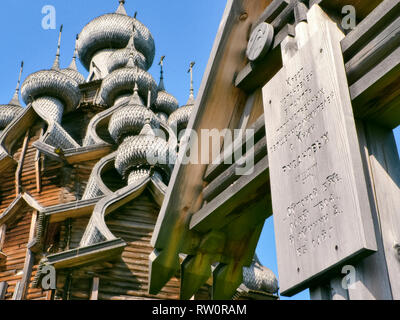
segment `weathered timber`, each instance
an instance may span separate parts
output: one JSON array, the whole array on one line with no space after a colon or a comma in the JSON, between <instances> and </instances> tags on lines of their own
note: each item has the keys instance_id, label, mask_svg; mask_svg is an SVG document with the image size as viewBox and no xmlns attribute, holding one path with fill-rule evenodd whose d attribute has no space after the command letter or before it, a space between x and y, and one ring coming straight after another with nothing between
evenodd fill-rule
<instances>
[{"instance_id":1,"label":"weathered timber","mask_svg":"<svg viewBox=\"0 0 400 320\"><path fill-rule=\"evenodd\" d=\"M90 300L98 300L99 286L100 279L98 277L94 277L93 280L91 293L90 298Z\"/></svg>"},{"instance_id":2,"label":"weathered timber","mask_svg":"<svg viewBox=\"0 0 400 320\"><path fill-rule=\"evenodd\" d=\"M108 241L99 243L86 247L78 248L48 256L47 259L49 264L53 265L57 269L62 269L75 267L87 265L92 263L106 259L107 260L113 260L113 258L118 257L121 253L126 244L122 239L115 239Z\"/></svg>"},{"instance_id":3,"label":"weathered timber","mask_svg":"<svg viewBox=\"0 0 400 320\"><path fill-rule=\"evenodd\" d=\"M372 0L368 1L360 0L309 0L309 6L311 7L315 4L319 4L322 8L334 11L341 13L344 6L349 5L353 6L356 10L357 15L357 19L360 21L370 14L371 11L384 0Z\"/></svg>"},{"instance_id":4,"label":"weathered timber","mask_svg":"<svg viewBox=\"0 0 400 320\"><path fill-rule=\"evenodd\" d=\"M0 282L0 300L4 300L7 290L8 287L8 283L6 282Z\"/></svg>"},{"instance_id":5,"label":"weathered timber","mask_svg":"<svg viewBox=\"0 0 400 320\"><path fill-rule=\"evenodd\" d=\"M232 165L226 170L217 177L207 186L203 190L203 198L206 202L210 202L213 199L230 185L240 178L240 176L236 174L237 170L241 168L247 163L251 163L255 164L267 155L267 150L266 139L262 139L257 142L253 148L240 159ZM251 158L249 162L245 159L248 157Z\"/></svg>"},{"instance_id":6,"label":"weathered timber","mask_svg":"<svg viewBox=\"0 0 400 320\"><path fill-rule=\"evenodd\" d=\"M239 153L242 154L246 152L246 144L250 141L246 135L242 135L242 140L237 142L235 141L232 145L225 147L225 152L219 156L221 160L217 163L213 163L208 166L205 174L203 179L207 182L211 182L213 180L225 170L230 166L230 162L234 159L234 155ZM254 144L261 140L265 137L265 122L264 115L262 115L247 129L254 130Z\"/></svg>"},{"instance_id":7,"label":"weathered timber","mask_svg":"<svg viewBox=\"0 0 400 320\"><path fill-rule=\"evenodd\" d=\"M400 113L397 109L400 86L396 78L400 68L399 37L398 17L400 13L400 6L397 0L387 0L385 1L377 1L369 3L365 12L373 11L360 22L360 24L342 40L343 53L346 63L346 68L350 84L351 97L353 101L354 114L358 118L363 118L374 121L389 128L394 128L399 124ZM268 82L282 66L282 60L278 52L283 39L274 42L279 46L274 49L263 59L258 64L250 63L239 73L236 79L236 85L249 93ZM365 7L363 3L357 2L356 7ZM332 7L336 7L341 4L337 2Z\"/></svg>"},{"instance_id":8,"label":"weathered timber","mask_svg":"<svg viewBox=\"0 0 400 320\"><path fill-rule=\"evenodd\" d=\"M232 129L237 128L247 100L246 94L232 84L236 72L244 67L246 62L243 54L236 54L247 47L246 39L251 25L271 1L252 1L230 0L227 4L219 31L216 38L199 92L192 117L187 128L196 130L205 129ZM202 179L207 168L206 165L190 165L176 165L170 181L172 187L168 189L155 229L152 242L156 250L151 258L151 269L150 292L155 293L159 291L167 281L179 268L179 255L182 245L191 243L188 227L189 218L191 214L198 211L203 203L201 195L202 187L199 183ZM187 152L189 146L180 147L181 156ZM214 108L218 108L219 112L215 113Z\"/></svg>"},{"instance_id":9,"label":"weathered timber","mask_svg":"<svg viewBox=\"0 0 400 320\"><path fill-rule=\"evenodd\" d=\"M16 183L15 190L15 194L17 197L20 192L21 186L20 181L21 177L21 173L24 163L25 156L27 151L29 138L30 132L30 130L28 129L25 135L25 137L23 142L22 151L19 159L17 168L15 174L15 185Z\"/></svg>"},{"instance_id":10,"label":"weathered timber","mask_svg":"<svg viewBox=\"0 0 400 320\"><path fill-rule=\"evenodd\" d=\"M230 218L235 218L235 215L229 215L233 212L240 214L243 209L243 204L248 207L248 203L254 201L257 207L260 211L264 212L266 216L271 215L270 205L266 196L268 189L267 185L269 168L268 163L268 157L266 156L254 166L254 172L250 175L245 175L241 177L233 184L227 188L214 199L193 215L190 221L190 228L199 232L206 232L218 225L221 227L229 223ZM258 211L251 208L256 212Z\"/></svg>"},{"instance_id":11,"label":"weathered timber","mask_svg":"<svg viewBox=\"0 0 400 320\"><path fill-rule=\"evenodd\" d=\"M308 13L308 25L303 22L296 27L296 38L298 51L288 58L283 68L263 89L266 124L274 214L274 224L277 241L277 252L282 294L289 295L298 292L348 260L377 250L366 184L362 170L361 160L354 121L346 120L353 118L340 44L343 34L318 6L314 5ZM304 231L302 227L306 221L315 221ZM308 123L306 128L297 131L299 123L302 127L304 119Z\"/></svg>"}]
</instances>

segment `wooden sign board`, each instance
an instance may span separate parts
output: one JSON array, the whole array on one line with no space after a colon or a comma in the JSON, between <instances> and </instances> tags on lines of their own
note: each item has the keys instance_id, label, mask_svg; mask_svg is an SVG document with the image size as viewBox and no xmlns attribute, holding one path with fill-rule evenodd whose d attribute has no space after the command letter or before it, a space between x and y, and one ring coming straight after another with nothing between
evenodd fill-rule
<instances>
[{"instance_id":1,"label":"wooden sign board","mask_svg":"<svg viewBox=\"0 0 400 320\"><path fill-rule=\"evenodd\" d=\"M340 41L343 36L333 23L323 23L309 39L285 65L281 70L263 89L263 99L264 103L275 231L281 292L284 295L292 295L308 287L330 271L344 265L353 259L377 250L376 242L364 173L341 50Z\"/></svg>"}]
</instances>

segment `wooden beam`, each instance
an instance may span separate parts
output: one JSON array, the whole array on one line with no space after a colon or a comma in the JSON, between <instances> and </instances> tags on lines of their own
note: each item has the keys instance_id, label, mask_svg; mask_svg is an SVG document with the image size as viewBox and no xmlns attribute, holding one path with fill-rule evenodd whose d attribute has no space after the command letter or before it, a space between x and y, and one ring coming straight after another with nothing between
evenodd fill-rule
<instances>
[{"instance_id":1,"label":"wooden beam","mask_svg":"<svg viewBox=\"0 0 400 320\"><path fill-rule=\"evenodd\" d=\"M364 47L378 34L399 16L400 3L396 0L385 0L378 6L352 31L342 40L342 48L345 61L346 63L359 52Z\"/></svg>"},{"instance_id":2,"label":"wooden beam","mask_svg":"<svg viewBox=\"0 0 400 320\"><path fill-rule=\"evenodd\" d=\"M268 206L267 205L268 177L268 157L266 156L255 165L254 172L250 175L243 176L235 183L228 187L225 191L221 193L213 200L193 215L190 221L190 229L203 233L218 225L222 226L230 221L226 219L229 214L236 210L240 215L241 209L243 210L243 206L247 206L252 202L259 204L260 197L265 201L261 201L265 211L267 211ZM273 213L271 209L270 214Z\"/></svg>"},{"instance_id":3,"label":"wooden beam","mask_svg":"<svg viewBox=\"0 0 400 320\"><path fill-rule=\"evenodd\" d=\"M240 160L236 162L223 172L217 177L207 186L203 190L203 199L208 202L215 198L219 194L237 180L241 177L236 174L237 170L243 167L243 164L247 163L246 157L247 158L251 156L254 164L261 160L261 159L267 155L267 146L266 139L262 139L257 142L253 149L248 152L253 154L248 154L244 155Z\"/></svg>"},{"instance_id":4,"label":"wooden beam","mask_svg":"<svg viewBox=\"0 0 400 320\"><path fill-rule=\"evenodd\" d=\"M67 251L47 256L48 263L52 265L57 269L61 269L77 267L84 265L90 264L96 262L106 260L110 260L120 255L123 250L127 244L121 239L116 239L108 241L99 243L90 246L72 249Z\"/></svg>"},{"instance_id":5,"label":"wooden beam","mask_svg":"<svg viewBox=\"0 0 400 320\"><path fill-rule=\"evenodd\" d=\"M15 173L16 194L17 197L21 190L20 180L22 172L24 161L26 153L28 146L30 131L30 129L29 128L26 132L19 160L16 172Z\"/></svg>"},{"instance_id":6,"label":"wooden beam","mask_svg":"<svg viewBox=\"0 0 400 320\"><path fill-rule=\"evenodd\" d=\"M376 6L380 4L384 0L367 0L369 1L363 0L310 0L309 5L310 7L315 4L319 4L322 8L326 9L333 10L340 13L342 12L342 8L347 5L351 5L355 7L357 15L357 19L360 21L366 17Z\"/></svg>"},{"instance_id":7,"label":"wooden beam","mask_svg":"<svg viewBox=\"0 0 400 320\"><path fill-rule=\"evenodd\" d=\"M400 299L400 264L394 247L400 237L400 220L397 213L400 209L400 162L395 140L392 130L375 125L371 123L358 121L358 129L361 151L363 158L364 170L368 178L369 184L370 197L379 251L355 265L357 282L349 290L349 299L354 300L366 300L375 299L379 300Z\"/></svg>"},{"instance_id":8,"label":"wooden beam","mask_svg":"<svg viewBox=\"0 0 400 320\"><path fill-rule=\"evenodd\" d=\"M14 300L21 300L25 299L26 293L28 289L33 267L34 261L35 260L34 255L29 248L26 251L26 253L23 271L23 275L18 287L18 288L14 294ZM34 211L32 215L28 243L34 239L36 227L37 217L37 211Z\"/></svg>"},{"instance_id":9,"label":"wooden beam","mask_svg":"<svg viewBox=\"0 0 400 320\"><path fill-rule=\"evenodd\" d=\"M12 298L12 300L22 300L19 298L20 294L20 282L17 282L15 286Z\"/></svg>"},{"instance_id":10,"label":"wooden beam","mask_svg":"<svg viewBox=\"0 0 400 320\"><path fill-rule=\"evenodd\" d=\"M238 143L236 142L226 148L226 152L220 156L221 161L218 163L208 165L206 172L204 176L204 181L210 182L213 180L225 170L230 166L229 161L236 154L240 152L242 154L246 152L246 145L249 141L246 135L242 135L242 141ZM264 138L265 138L265 124L264 115L261 115L256 122L251 125L248 129L250 130L254 130L254 143L256 143Z\"/></svg>"},{"instance_id":11,"label":"wooden beam","mask_svg":"<svg viewBox=\"0 0 400 320\"><path fill-rule=\"evenodd\" d=\"M3 248L5 240L6 234L7 226L6 224L2 224L1 226L0 224L0 253Z\"/></svg>"},{"instance_id":12,"label":"wooden beam","mask_svg":"<svg viewBox=\"0 0 400 320\"><path fill-rule=\"evenodd\" d=\"M0 282L0 300L4 300L5 299L6 291L7 293L8 283L6 282Z\"/></svg>"},{"instance_id":13,"label":"wooden beam","mask_svg":"<svg viewBox=\"0 0 400 320\"><path fill-rule=\"evenodd\" d=\"M99 286L99 284L100 278L96 277L94 277L92 283L92 287L91 291L90 300L98 300Z\"/></svg>"},{"instance_id":14,"label":"wooden beam","mask_svg":"<svg viewBox=\"0 0 400 320\"><path fill-rule=\"evenodd\" d=\"M196 131L200 137L200 129L236 129L247 100L247 94L234 86L235 75L247 64L243 49L247 46L247 39L252 24L272 1L268 0L229 0L224 13L203 79L188 128ZM188 244L192 236L188 228L188 223L192 214L200 209L202 204L202 180L208 165L190 164L188 165L176 165L171 177L170 184L156 224L151 242L155 250L151 256L151 264L149 292L156 294L179 269L179 255L182 251L182 247ZM180 148L180 155L184 155L188 150L189 146Z\"/></svg>"}]
</instances>

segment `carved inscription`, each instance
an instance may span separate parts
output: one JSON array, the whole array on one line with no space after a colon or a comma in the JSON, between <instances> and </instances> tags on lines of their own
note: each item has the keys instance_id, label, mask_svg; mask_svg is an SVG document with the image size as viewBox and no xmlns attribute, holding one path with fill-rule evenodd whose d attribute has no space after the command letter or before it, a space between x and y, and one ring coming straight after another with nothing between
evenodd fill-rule
<instances>
[{"instance_id":1,"label":"carved inscription","mask_svg":"<svg viewBox=\"0 0 400 320\"><path fill-rule=\"evenodd\" d=\"M364 176L360 166L354 164L354 159L361 161L359 149L349 147L357 140L354 121L350 122L345 115L352 115L349 93L341 90L339 79L332 56L329 45L320 33L299 51L263 89L263 93L270 171L278 261L282 291L289 290L321 273L365 248L364 233L362 222L358 187L362 189L363 202L367 202L365 180L361 179L365 185L356 185L356 179ZM341 55L340 46L336 45L336 49ZM340 74L345 75L344 69ZM366 208L370 210L367 203Z\"/></svg>"}]
</instances>

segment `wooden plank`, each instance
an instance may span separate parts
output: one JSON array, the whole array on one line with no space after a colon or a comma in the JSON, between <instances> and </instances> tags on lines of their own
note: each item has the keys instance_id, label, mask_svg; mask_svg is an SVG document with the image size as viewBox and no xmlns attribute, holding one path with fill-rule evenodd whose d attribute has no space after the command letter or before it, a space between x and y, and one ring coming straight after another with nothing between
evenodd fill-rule
<instances>
[{"instance_id":1,"label":"wooden plank","mask_svg":"<svg viewBox=\"0 0 400 320\"><path fill-rule=\"evenodd\" d=\"M216 178L207 186L203 190L203 199L208 202L214 198L224 190L230 185L240 178L236 171L244 166L242 165L251 162L255 164L267 155L267 150L266 139L261 139L250 151L226 170L222 173ZM245 159L249 157L249 160Z\"/></svg>"},{"instance_id":2,"label":"wooden plank","mask_svg":"<svg viewBox=\"0 0 400 320\"><path fill-rule=\"evenodd\" d=\"M0 300L4 300L5 299L6 291L7 293L8 283L6 282L0 282Z\"/></svg>"},{"instance_id":3,"label":"wooden plank","mask_svg":"<svg viewBox=\"0 0 400 320\"><path fill-rule=\"evenodd\" d=\"M396 80L400 71L400 46L381 62L369 71L361 78L350 87L350 93L353 100L354 112L357 117L373 121L390 129L394 129L399 125L400 119L400 109L398 108L400 89L400 83Z\"/></svg>"},{"instance_id":4,"label":"wooden plank","mask_svg":"<svg viewBox=\"0 0 400 320\"><path fill-rule=\"evenodd\" d=\"M353 287L349 289L349 295L351 300L369 300L373 299L380 300L399 299L399 266L394 246L399 236L399 220L395 212L399 211L399 204L400 162L392 130L380 127L371 123L358 121L359 139L362 151L365 171L369 181L370 197L374 211L374 221L379 251L355 265L357 280Z\"/></svg>"},{"instance_id":5,"label":"wooden plank","mask_svg":"<svg viewBox=\"0 0 400 320\"><path fill-rule=\"evenodd\" d=\"M385 58L387 55L400 46L400 9L399 11L399 17L396 19L386 28L372 39L349 60L346 64L346 69L348 80L350 85L359 79L367 72Z\"/></svg>"},{"instance_id":6,"label":"wooden plank","mask_svg":"<svg viewBox=\"0 0 400 320\"><path fill-rule=\"evenodd\" d=\"M0 253L3 248L6 234L7 226L6 224L2 224L1 226L0 224Z\"/></svg>"},{"instance_id":7,"label":"wooden plank","mask_svg":"<svg viewBox=\"0 0 400 320\"><path fill-rule=\"evenodd\" d=\"M298 25L296 31L304 28L304 37L299 35L299 50L291 59L286 62L283 68L263 89L271 185L274 213L274 224L277 241L277 253L282 295L291 295L298 292L350 259L373 252L377 250L370 206L369 206L366 182L363 173L356 132L340 44L343 35L337 27L317 5L308 12L308 26L309 42L305 23Z\"/></svg>"},{"instance_id":8,"label":"wooden plank","mask_svg":"<svg viewBox=\"0 0 400 320\"><path fill-rule=\"evenodd\" d=\"M21 291L20 290L20 282L17 282L15 286L12 298L12 300L22 300L19 297Z\"/></svg>"},{"instance_id":9,"label":"wooden plank","mask_svg":"<svg viewBox=\"0 0 400 320\"><path fill-rule=\"evenodd\" d=\"M266 7L266 8L260 16L255 22L252 26L252 31L261 23L263 22L272 23L282 12L289 4L291 0L273 0L271 4Z\"/></svg>"},{"instance_id":10,"label":"wooden plank","mask_svg":"<svg viewBox=\"0 0 400 320\"><path fill-rule=\"evenodd\" d=\"M396 0L385 0L371 12L371 14L358 24L356 28L347 35L342 41L342 47L344 58L346 62L350 60L356 54L372 39L383 30L399 15L400 3Z\"/></svg>"},{"instance_id":11,"label":"wooden plank","mask_svg":"<svg viewBox=\"0 0 400 320\"><path fill-rule=\"evenodd\" d=\"M268 163L268 157L266 156L256 164L252 174L243 176L234 184L228 187L225 191L221 193L212 201L206 205L200 210L193 215L190 221L190 228L199 232L206 232L216 226L222 226L229 223L230 220L228 215L234 211L240 212L240 207L247 206L252 202L259 206L259 201L262 197L261 206L265 212L268 212L268 203L266 195L267 191L268 175L269 168Z\"/></svg>"},{"instance_id":12,"label":"wooden plank","mask_svg":"<svg viewBox=\"0 0 400 320\"><path fill-rule=\"evenodd\" d=\"M20 192L21 186L20 178L21 180L21 174L28 145L30 132L29 128L26 132L25 137L23 143L23 145L18 164L17 169L15 173L15 188L16 195L17 197Z\"/></svg>"},{"instance_id":13,"label":"wooden plank","mask_svg":"<svg viewBox=\"0 0 400 320\"><path fill-rule=\"evenodd\" d=\"M226 147L226 155L222 154L220 157L221 161L218 163L213 163L208 166L206 172L204 176L204 181L210 182L213 180L225 170L229 167L229 159L232 159L234 154L246 152L246 145L249 141L246 135L242 135L242 142L234 142L233 145ZM265 137L265 124L264 115L261 115L256 121L255 123L251 125L248 129L250 130L254 130L254 144Z\"/></svg>"},{"instance_id":14,"label":"wooden plank","mask_svg":"<svg viewBox=\"0 0 400 320\"><path fill-rule=\"evenodd\" d=\"M337 11L335 12L341 13L344 6L349 5L354 6L356 10L357 14L357 19L360 21L366 17L367 17L370 12L384 0L371 0L367 1L363 0L310 0L310 7L315 4L319 4L322 8Z\"/></svg>"},{"instance_id":15,"label":"wooden plank","mask_svg":"<svg viewBox=\"0 0 400 320\"><path fill-rule=\"evenodd\" d=\"M94 277L93 280L92 284L92 288L90 298L90 300L98 300L99 289L99 285L100 279L99 277Z\"/></svg>"},{"instance_id":16,"label":"wooden plank","mask_svg":"<svg viewBox=\"0 0 400 320\"><path fill-rule=\"evenodd\" d=\"M271 1L267 0L260 1L246 0L229 0L227 4L202 82L188 129L194 129L200 133L200 129L232 129L236 127L240 119L247 96L243 91L235 87L233 82L236 72L246 65L245 56L236 54L242 51L247 45L247 38L251 25ZM150 287L150 293L158 292L179 268L179 255L181 248L187 241L187 223L191 214L199 210L202 203L201 194L202 179L206 169L206 165L176 165L172 174L170 182L171 187L167 190L164 203L161 209L152 239L152 244L159 253L162 249L163 255L157 255L157 251L151 258ZM189 146L183 146L180 150L181 156L187 152ZM218 107L219 113L215 112Z\"/></svg>"}]
</instances>

